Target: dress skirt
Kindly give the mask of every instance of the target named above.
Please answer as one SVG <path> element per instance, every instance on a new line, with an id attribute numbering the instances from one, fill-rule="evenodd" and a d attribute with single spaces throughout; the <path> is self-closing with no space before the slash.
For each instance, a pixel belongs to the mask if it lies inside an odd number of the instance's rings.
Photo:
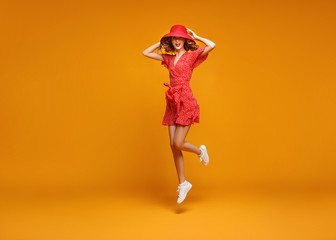
<path id="1" fill-rule="evenodd" d="M 189 82 L 184 83 L 180 83 L 176 85 L 172 86 L 167 83 L 164 84 L 169 87 L 165 94 L 166 104 L 166 108 L 162 123 L 164 125 L 184 125 L 184 126 L 196 123 L 199 123 L 200 108 L 197 102 L 197 100 L 193 95 Z"/>

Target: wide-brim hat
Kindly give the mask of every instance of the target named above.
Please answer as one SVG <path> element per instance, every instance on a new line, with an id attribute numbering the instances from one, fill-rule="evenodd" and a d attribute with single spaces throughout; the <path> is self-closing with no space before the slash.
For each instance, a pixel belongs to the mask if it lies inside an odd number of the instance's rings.
<path id="1" fill-rule="evenodd" d="M 187 33 L 187 30 L 185 26 L 181 25 L 176 25 L 172 26 L 169 33 L 164 35 L 161 39 L 160 41 L 162 44 L 162 40 L 166 37 L 170 37 L 174 36 L 181 37 L 191 40 L 195 43 L 196 43 L 194 38 Z"/>

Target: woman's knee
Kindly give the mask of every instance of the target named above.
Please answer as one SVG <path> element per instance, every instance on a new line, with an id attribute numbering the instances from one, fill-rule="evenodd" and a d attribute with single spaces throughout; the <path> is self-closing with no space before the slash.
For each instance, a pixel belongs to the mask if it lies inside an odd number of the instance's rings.
<path id="1" fill-rule="evenodd" d="M 179 151 L 178 147 L 177 149 L 174 142 L 172 141 L 170 144 L 170 146 L 173 152 L 174 151 Z"/>
<path id="2" fill-rule="evenodd" d="M 184 142 L 182 141 L 176 140 L 173 142 L 173 147 L 174 145 L 175 149 L 180 150 L 182 149 Z"/>

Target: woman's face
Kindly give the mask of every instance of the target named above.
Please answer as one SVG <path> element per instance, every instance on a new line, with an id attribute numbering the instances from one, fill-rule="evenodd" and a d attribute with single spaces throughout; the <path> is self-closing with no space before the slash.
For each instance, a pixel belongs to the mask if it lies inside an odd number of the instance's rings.
<path id="1" fill-rule="evenodd" d="M 183 48 L 185 40 L 183 37 L 179 37 L 173 36 L 172 39 L 172 43 L 174 46 L 176 51 L 177 50 L 181 50 L 179 49 Z"/>

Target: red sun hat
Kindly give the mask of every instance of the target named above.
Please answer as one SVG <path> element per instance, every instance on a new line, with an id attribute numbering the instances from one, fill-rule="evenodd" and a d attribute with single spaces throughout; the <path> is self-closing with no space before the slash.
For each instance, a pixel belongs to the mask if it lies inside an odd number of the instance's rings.
<path id="1" fill-rule="evenodd" d="M 188 35 L 186 27 L 182 25 L 175 25 L 171 27 L 170 33 L 166 34 L 161 38 L 160 42 L 162 43 L 163 38 L 168 37 L 176 36 L 181 37 L 192 40 L 195 44 L 196 43 L 194 37 L 189 35 Z"/>

